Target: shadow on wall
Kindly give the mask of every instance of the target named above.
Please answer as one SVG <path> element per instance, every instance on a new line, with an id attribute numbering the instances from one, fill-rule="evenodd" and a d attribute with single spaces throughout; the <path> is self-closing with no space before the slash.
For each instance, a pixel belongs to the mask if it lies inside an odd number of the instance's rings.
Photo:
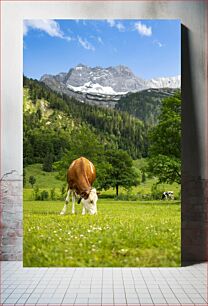
<path id="1" fill-rule="evenodd" d="M 208 260 L 208 251 L 206 247 L 207 238 L 206 219 L 207 204 L 205 200 L 206 183 L 203 179 L 202 171 L 205 168 L 202 151 L 203 147 L 200 142 L 202 136 L 200 132 L 200 125 L 198 113 L 200 110 L 199 104 L 204 102 L 197 99 L 197 89 L 194 85 L 194 72 L 192 68 L 193 56 L 190 41 L 190 32 L 188 28 L 183 25 L 181 27 L 181 37 L 182 57 L 181 61 L 182 69 L 181 73 L 182 75 L 182 192 L 181 231 L 182 235 L 181 240 L 181 261 L 183 266 L 197 262 L 200 262 Z"/>

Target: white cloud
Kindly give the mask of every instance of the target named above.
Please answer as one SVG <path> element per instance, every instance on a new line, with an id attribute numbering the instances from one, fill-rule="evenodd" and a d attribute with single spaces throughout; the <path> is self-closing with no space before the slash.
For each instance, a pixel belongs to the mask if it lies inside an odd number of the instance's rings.
<path id="1" fill-rule="evenodd" d="M 120 22 L 119 21 L 116 25 L 116 28 L 120 31 L 125 31 L 125 29 L 124 25 Z"/>
<path id="2" fill-rule="evenodd" d="M 166 46 L 160 42 L 161 41 L 155 40 L 154 39 L 153 44 L 154 44 L 161 48 L 162 47 Z"/>
<path id="3" fill-rule="evenodd" d="M 42 31 L 46 33 L 50 36 L 53 37 L 57 37 L 63 39 L 67 39 L 65 40 L 69 41 L 72 39 L 68 36 L 65 36 L 63 32 L 61 30 L 59 25 L 55 20 L 49 19 L 32 19 L 30 20 L 24 20 L 23 27 L 24 36 L 26 36 L 29 30 L 32 29 L 36 29 Z"/>
<path id="4" fill-rule="evenodd" d="M 115 24 L 115 20 L 111 19 L 107 19 L 107 23 L 111 26 L 109 27 L 114 27 L 116 23 Z"/>
<path id="5" fill-rule="evenodd" d="M 112 19 L 108 19 L 106 20 L 110 27 L 114 27 L 118 29 L 120 31 L 125 31 L 125 26 L 120 22 L 116 22 L 116 21 Z"/>
<path id="6" fill-rule="evenodd" d="M 97 39 L 100 44 L 104 45 L 104 43 L 101 37 L 99 36 L 98 35 Z"/>
<path id="7" fill-rule="evenodd" d="M 30 28 L 37 29 L 43 31 L 49 35 L 53 37 L 58 37 L 62 38 L 64 35 L 62 31 L 61 32 L 59 24 L 56 21 L 47 19 L 35 19 L 33 20 L 24 20 L 24 34 L 26 35 L 28 32 Z"/>
<path id="8" fill-rule="evenodd" d="M 79 36 L 78 35 L 78 40 L 81 46 L 86 49 L 89 50 L 95 51 L 95 47 L 85 39 L 83 39 Z"/>
<path id="9" fill-rule="evenodd" d="M 104 45 L 104 43 L 101 37 L 100 36 L 90 35 L 90 39 L 91 37 L 95 42 L 100 44 L 103 45 Z"/>
<path id="10" fill-rule="evenodd" d="M 135 31 L 136 29 L 138 33 L 142 36 L 151 36 L 152 34 L 152 28 L 147 26 L 144 24 L 143 24 L 139 21 L 138 23 L 137 21 L 134 25 Z"/>

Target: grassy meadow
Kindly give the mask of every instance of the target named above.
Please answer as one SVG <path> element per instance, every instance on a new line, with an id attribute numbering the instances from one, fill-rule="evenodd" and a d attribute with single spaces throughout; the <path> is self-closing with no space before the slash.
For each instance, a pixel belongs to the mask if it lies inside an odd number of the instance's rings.
<path id="1" fill-rule="evenodd" d="M 51 189 L 55 188 L 55 192 L 57 197 L 61 197 L 61 189 L 64 187 L 66 191 L 67 183 L 57 179 L 57 172 L 48 172 L 42 171 L 42 164 L 34 164 L 26 167 L 26 184 L 24 190 L 24 200 L 34 200 L 34 190 L 31 186 L 29 182 L 29 177 L 33 175 L 36 179 L 36 182 L 34 186 L 38 186 L 40 191 L 47 190 L 50 195 Z M 133 195 L 139 194 L 144 195 L 150 195 L 153 184 L 157 183 L 157 178 L 147 178 L 146 183 L 141 183 L 137 186 L 132 188 L 128 193 L 123 187 L 119 188 L 119 195 L 126 195 L 128 194 Z M 164 191 L 171 190 L 174 192 L 174 195 L 178 200 L 180 192 L 180 186 L 176 183 L 170 184 L 160 184 L 159 189 Z M 101 197 L 110 198 L 115 197 L 115 189 L 112 188 L 107 190 L 103 190 L 101 193 Z M 134 165 L 137 169 L 145 163 L 142 159 L 134 161 Z M 162 197 L 162 192 L 161 195 Z"/>
<path id="2" fill-rule="evenodd" d="M 180 215 L 181 209 L 179 200 L 170 201 L 154 200 L 139 200 L 131 201 L 114 199 L 115 191 L 114 189 L 103 192 L 97 203 L 98 207 L 98 215 L 94 216 L 87 215 L 81 216 L 81 205 L 76 204 L 76 215 L 71 215 L 71 205 L 69 204 L 67 214 L 63 216 L 59 214 L 64 204 L 64 200 L 58 200 L 64 182 L 57 180 L 55 172 L 49 173 L 41 171 L 41 165 L 29 165 L 26 170 L 26 185 L 24 191 L 24 267 L 44 267 L 48 266 L 65 267 L 103 267 L 176 266 L 180 266 Z M 55 188 L 57 199 L 44 201 L 34 201 L 34 192 L 27 180 L 31 174 L 36 177 L 36 185 L 50 192 L 51 188 Z M 155 183 L 156 179 L 152 178 L 132 189 L 131 194 L 143 193 L 150 194 L 152 185 Z M 179 186 L 174 184 L 161 186 L 167 190 L 173 190 L 175 194 L 179 193 Z M 127 192 L 121 189 L 120 192 L 125 195 Z"/>
<path id="3" fill-rule="evenodd" d="M 154 201 L 142 203 L 134 202 L 115 201 L 103 199 L 98 202 L 98 210 L 99 212 L 97 216 L 81 216 L 81 205 L 76 205 L 77 214 L 71 216 L 70 211 L 64 216 L 59 215 L 64 203 L 60 201 L 49 201 L 41 202 L 26 201 L 24 207 L 24 266 L 72 266 L 91 267 L 100 266 L 105 267 L 114 266 L 118 267 L 131 266 L 180 266 L 180 203 L 175 201 L 167 204 L 161 201 L 156 202 Z"/>

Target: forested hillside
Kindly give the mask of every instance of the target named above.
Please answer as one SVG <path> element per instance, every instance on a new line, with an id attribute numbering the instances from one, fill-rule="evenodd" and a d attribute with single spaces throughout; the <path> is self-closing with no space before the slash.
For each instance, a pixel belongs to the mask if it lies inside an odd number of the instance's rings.
<path id="1" fill-rule="evenodd" d="M 72 130 L 73 134 L 80 133 L 85 130 L 90 132 L 91 137 L 97 140 L 104 145 L 106 149 L 111 148 L 126 150 L 130 156 L 134 159 L 147 155 L 147 125 L 127 112 L 117 110 L 100 108 L 96 106 L 92 106 L 78 102 L 76 100 L 65 95 L 61 95 L 54 92 L 41 82 L 24 77 L 24 165 L 36 163 L 44 163 L 48 164 L 60 160 L 66 150 L 70 149 Z"/>
<path id="2" fill-rule="evenodd" d="M 163 89 L 149 89 L 134 93 L 130 93 L 119 100 L 115 107 L 118 110 L 127 112 L 132 115 L 138 118 L 144 122 L 149 126 L 153 126 L 158 123 L 158 117 L 160 113 L 161 107 L 161 100 L 167 97 L 175 95 L 173 94 L 178 90 L 169 88 L 165 88 Z"/>

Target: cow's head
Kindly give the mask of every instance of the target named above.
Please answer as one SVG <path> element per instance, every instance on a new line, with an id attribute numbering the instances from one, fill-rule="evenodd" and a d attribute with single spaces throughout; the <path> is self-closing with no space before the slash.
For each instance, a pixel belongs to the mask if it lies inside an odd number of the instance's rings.
<path id="1" fill-rule="evenodd" d="M 89 214 L 93 215 L 97 213 L 97 204 L 98 196 L 95 188 L 92 188 L 89 193 L 88 197 L 86 198 L 82 198 L 82 202 L 85 208 L 89 213 Z"/>

